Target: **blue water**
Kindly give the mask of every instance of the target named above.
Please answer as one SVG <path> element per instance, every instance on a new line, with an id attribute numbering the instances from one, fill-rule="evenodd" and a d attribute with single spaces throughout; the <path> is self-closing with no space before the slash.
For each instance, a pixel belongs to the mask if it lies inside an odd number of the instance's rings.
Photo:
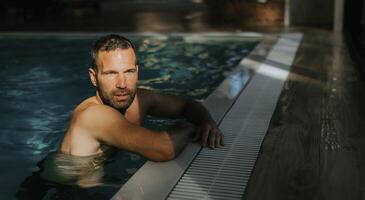
<path id="1" fill-rule="evenodd" d="M 22 190 L 34 191 L 34 193 L 44 192 L 39 199 L 109 199 L 134 172 L 145 163 L 145 159 L 137 155 L 122 150 L 106 161 L 106 178 L 109 184 L 85 190 L 74 188 L 44 188 L 38 187 L 30 188 L 29 185 L 39 185 L 26 177 L 32 177 L 32 172 L 39 170 L 36 164 L 50 152 L 57 150 L 66 130 L 73 108 L 84 99 L 95 94 L 88 77 L 89 51 L 95 38 L 90 37 L 85 38 L 55 37 L 21 38 L 9 37 L 0 39 L 0 121 L 1 125 L 0 134 L 0 199 L 16 199 L 15 194 Z M 186 42 L 183 37 L 173 37 L 163 38 L 143 36 L 134 36 L 129 38 L 136 44 L 140 70 L 139 77 L 139 86 L 163 92 L 201 100 L 206 98 L 219 84 L 234 66 L 255 47 L 257 41 L 241 39 L 211 40 L 195 42 Z M 166 128 L 170 122 L 166 120 L 149 117 L 145 123 L 147 127 L 155 129 Z"/>

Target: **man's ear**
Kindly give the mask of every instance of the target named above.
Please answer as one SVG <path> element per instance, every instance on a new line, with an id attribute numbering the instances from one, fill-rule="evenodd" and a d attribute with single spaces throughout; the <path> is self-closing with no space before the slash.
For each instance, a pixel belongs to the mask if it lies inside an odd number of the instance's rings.
<path id="1" fill-rule="evenodd" d="M 97 72 L 92 68 L 90 67 L 88 71 L 89 71 L 89 76 L 92 83 L 96 88 L 97 86 L 97 79 L 96 75 L 97 77 Z"/>

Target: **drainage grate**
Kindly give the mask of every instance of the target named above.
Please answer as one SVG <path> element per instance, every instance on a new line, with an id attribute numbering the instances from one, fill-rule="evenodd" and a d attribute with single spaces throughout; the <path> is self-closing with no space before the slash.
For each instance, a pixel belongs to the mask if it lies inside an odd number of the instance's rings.
<path id="1" fill-rule="evenodd" d="M 256 70 L 256 74 L 246 88 L 238 98 L 236 102 L 221 123 L 219 127 L 225 135 L 225 147 L 213 150 L 203 148 L 171 192 L 168 197 L 169 200 L 198 199 L 215 199 L 234 200 L 241 199 L 245 190 L 249 178 L 254 165 L 262 142 L 266 132 L 284 82 L 288 74 L 302 35 L 300 34 L 285 34 L 272 49 L 265 62 Z"/>

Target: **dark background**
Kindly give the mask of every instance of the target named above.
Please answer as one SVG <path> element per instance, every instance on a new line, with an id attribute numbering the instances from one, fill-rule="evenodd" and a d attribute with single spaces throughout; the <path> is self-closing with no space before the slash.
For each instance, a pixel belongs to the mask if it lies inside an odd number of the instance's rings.
<path id="1" fill-rule="evenodd" d="M 344 12 L 345 10 L 344 23 L 344 27 L 345 37 L 349 47 L 352 56 L 354 60 L 363 70 L 365 73 L 365 7 L 364 0 L 357 0 L 351 1 L 345 1 L 345 5 Z"/>
<path id="2" fill-rule="evenodd" d="M 298 30 L 295 28 L 318 28 L 331 31 L 333 26 L 333 14 L 334 0 L 290 0 L 290 27 L 284 27 L 285 0 L 31 0 L 2 0 L 0 4 L 0 32 L 143 32 L 147 31 L 158 32 L 190 32 L 213 31 L 257 31 L 261 32 L 270 31 L 283 31 Z M 365 70 L 365 12 L 364 0 L 346 0 L 344 8 L 344 28 L 343 32 L 354 60 Z"/>
<path id="3" fill-rule="evenodd" d="M 183 32 L 216 30 L 225 31 L 230 31 L 248 26 L 283 26 L 284 4 L 286 0 L 170 0 L 57 0 L 35 0 L 31 1 L 25 0 L 5 0 L 0 3 L 1 6 L 0 11 L 1 18 L 0 25 L 0 31 L 75 31 L 79 32 L 130 31 L 136 32 L 147 31 L 168 32 L 185 31 Z"/>

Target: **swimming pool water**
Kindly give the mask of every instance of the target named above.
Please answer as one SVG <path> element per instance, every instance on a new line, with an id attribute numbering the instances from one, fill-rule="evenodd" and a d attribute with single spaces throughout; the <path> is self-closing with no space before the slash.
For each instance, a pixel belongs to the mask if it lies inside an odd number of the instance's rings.
<path id="1" fill-rule="evenodd" d="M 0 37 L 0 121 L 1 125 L 0 134 L 0 176 L 0 199 L 22 199 L 22 195 L 34 193 L 41 194 L 38 198 L 43 199 L 70 199 L 74 198 L 85 199 L 109 199 L 134 172 L 144 164 L 145 160 L 138 155 L 123 151 L 119 152 L 108 160 L 105 165 L 105 177 L 107 181 L 106 185 L 83 190 L 71 187 L 64 188 L 60 187 L 40 188 L 42 184 L 31 178 L 33 172 L 39 170 L 37 163 L 50 152 L 57 150 L 67 127 L 73 108 L 84 99 L 95 94 L 88 77 L 89 51 L 96 37 L 74 37 L 54 36 L 50 37 Z M 139 86 L 163 92 L 201 100 L 205 99 L 219 84 L 233 67 L 254 48 L 258 40 L 248 40 L 244 38 L 213 38 L 202 41 L 189 41 L 183 36 L 156 37 L 152 36 L 131 36 L 130 39 L 136 44 L 139 68 Z M 165 128 L 170 124 L 168 120 L 148 117 L 144 126 L 155 129 Z"/>

